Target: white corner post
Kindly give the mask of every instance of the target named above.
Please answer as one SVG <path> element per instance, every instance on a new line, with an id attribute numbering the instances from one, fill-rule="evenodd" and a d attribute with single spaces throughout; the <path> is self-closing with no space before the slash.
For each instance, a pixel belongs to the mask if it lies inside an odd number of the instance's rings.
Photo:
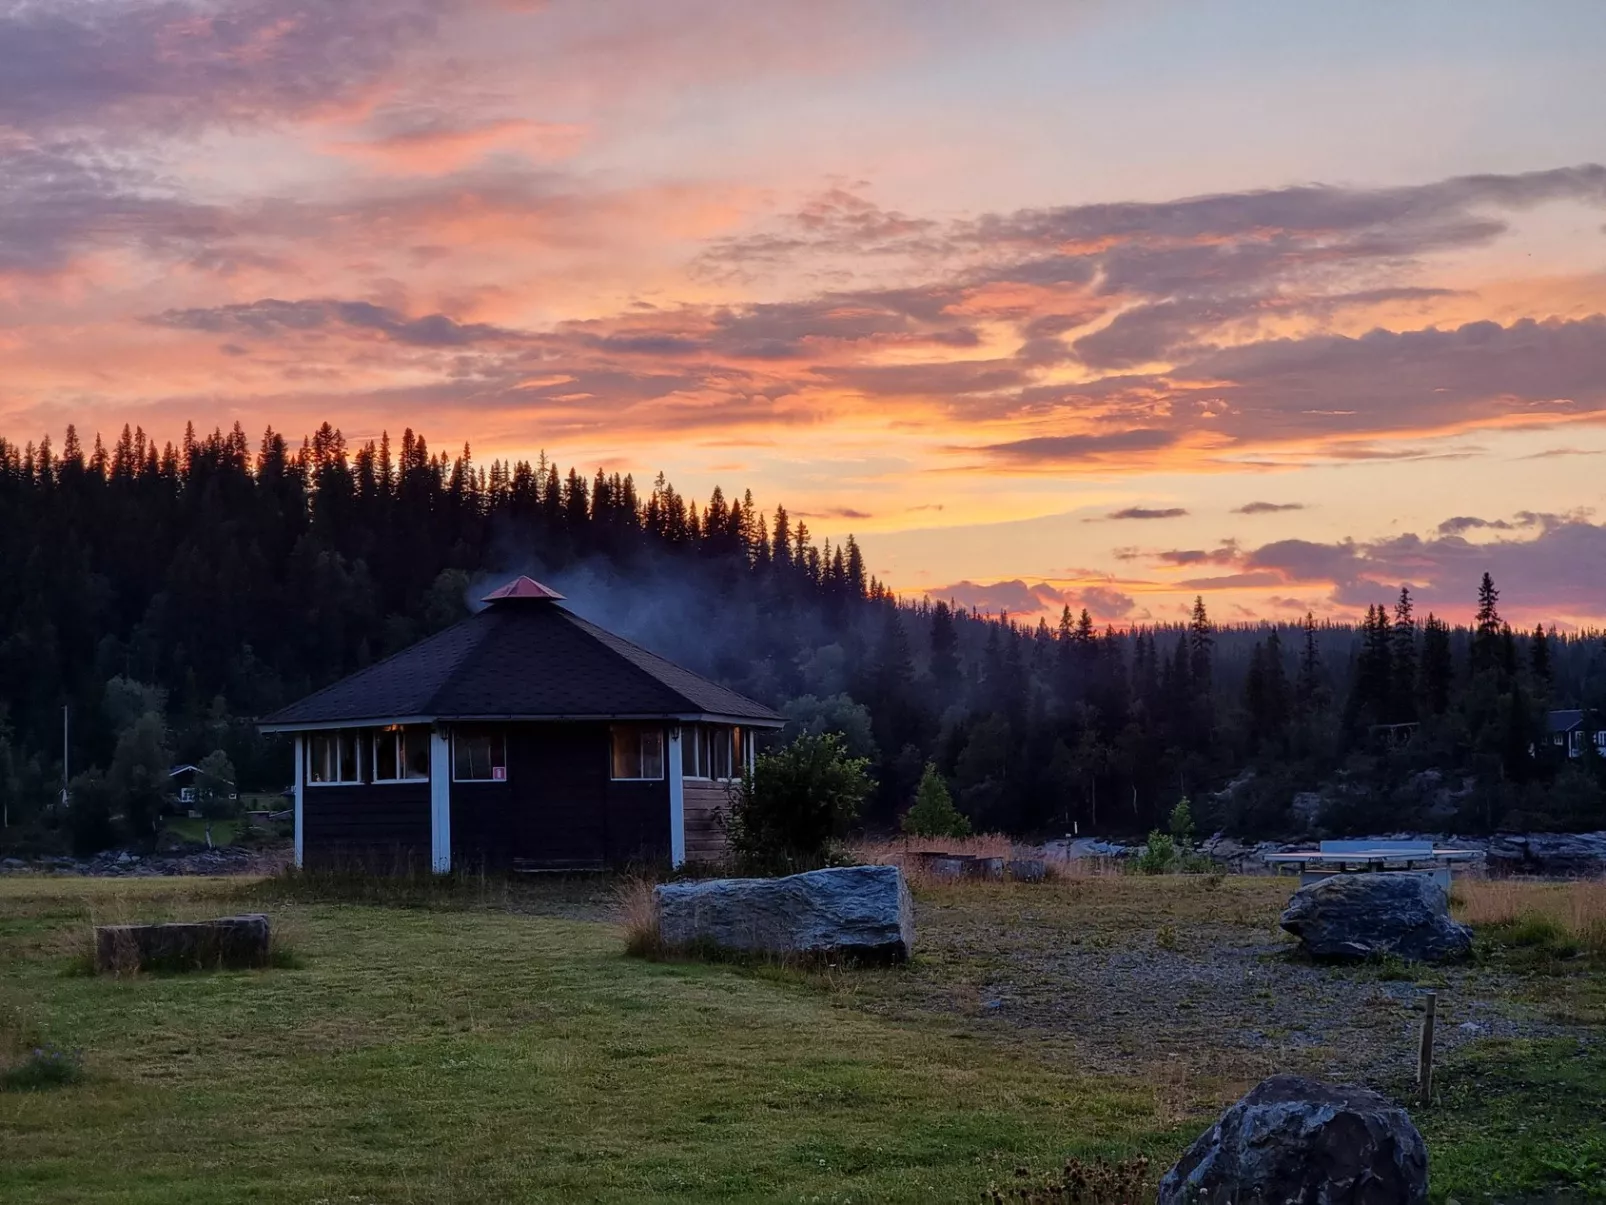
<path id="1" fill-rule="evenodd" d="M 296 733 L 293 741 L 294 783 L 293 805 L 294 811 L 294 865 L 300 869 L 304 862 L 304 804 L 306 775 L 306 738 L 304 734 Z"/>
<path id="2" fill-rule="evenodd" d="M 669 728 L 667 778 L 669 783 L 671 855 L 672 865 L 677 868 L 686 862 L 684 790 L 682 755 L 682 726 L 674 725 Z"/>
<path id="3" fill-rule="evenodd" d="M 445 729 L 438 726 L 432 730 L 430 765 L 431 837 L 431 868 L 436 873 L 448 873 L 451 869 L 450 794 L 451 774 L 450 757 L 451 749 L 449 737 Z"/>

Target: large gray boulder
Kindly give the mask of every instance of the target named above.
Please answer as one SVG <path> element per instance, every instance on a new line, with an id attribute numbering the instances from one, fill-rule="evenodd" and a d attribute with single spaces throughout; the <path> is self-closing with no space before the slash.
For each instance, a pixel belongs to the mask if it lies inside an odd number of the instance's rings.
<path id="1" fill-rule="evenodd" d="M 96 926 L 96 971 L 124 973 L 142 970 L 195 970 L 204 969 L 258 967 L 267 965 L 271 955 L 270 923 L 266 914 L 249 914 L 206 921 Z"/>
<path id="2" fill-rule="evenodd" d="M 905 961 L 914 945 L 912 902 L 900 869 L 896 866 L 872 865 L 820 870 L 776 879 L 728 879 L 666 884 L 654 889 L 660 939 L 671 949 L 706 947 L 749 954 L 825 955 L 875 961 Z"/>
<path id="3" fill-rule="evenodd" d="M 1282 928 L 1300 939 L 1310 956 L 1324 960 L 1358 960 L 1390 954 L 1410 961 L 1437 962 L 1466 958 L 1471 952 L 1472 930 L 1450 918 L 1446 892 L 1427 875 L 1409 872 L 1337 874 L 1298 889 L 1279 920 Z"/>
<path id="4" fill-rule="evenodd" d="M 1330 1085 L 1288 1074 L 1266 1079 L 1224 1112 L 1212 1128 L 1200 1136 L 1161 1181 L 1157 1205 L 1415 1205 L 1427 1199 L 1428 1159 L 1424 1142 L 1405 1110 L 1364 1088 Z"/>

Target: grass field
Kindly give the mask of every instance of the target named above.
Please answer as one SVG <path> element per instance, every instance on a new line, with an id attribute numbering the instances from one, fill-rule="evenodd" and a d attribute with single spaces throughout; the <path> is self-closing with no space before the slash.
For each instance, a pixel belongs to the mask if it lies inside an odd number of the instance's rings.
<path id="1" fill-rule="evenodd" d="M 204 844 L 206 840 L 206 829 L 210 823 L 213 845 L 218 846 L 231 845 L 235 840 L 243 822 L 233 818 L 226 818 L 209 821 L 185 816 L 168 818 L 164 826 L 166 831 L 188 842 Z"/>
<path id="2" fill-rule="evenodd" d="M 330 899 L 296 881 L 59 879 L 0 877 L 0 1063 L 43 1041 L 83 1051 L 83 1082 L 43 1091 L 0 1091 L 0 1201 L 20 1202 L 760 1200 L 831 1201 L 977 1200 L 985 1186 L 1055 1169 L 1068 1155 L 1147 1156 L 1162 1170 L 1226 1100 L 1269 1069 L 1333 1063 L 1403 1095 L 1394 1048 L 1409 1039 L 1409 988 L 1376 967 L 1334 972 L 1288 963 L 1272 928 L 1287 885 L 1270 880 L 1095 879 L 1059 884 L 922 890 L 916 905 L 923 953 L 909 969 L 849 972 L 643 962 L 623 957 L 607 884 L 466 884 L 421 898 Z M 1417 1114 L 1434 1156 L 1434 1198 L 1466 1201 L 1530 1191 L 1606 1197 L 1599 1119 L 1606 1104 L 1602 965 L 1585 950 L 1508 965 L 1515 950 L 1487 940 L 1478 967 L 1436 979 L 1447 1020 L 1477 1015 L 1489 1036 L 1447 1042 L 1439 1102 Z M 249 972 L 97 979 L 82 968 L 93 921 L 216 915 L 250 908 L 269 911 L 284 946 L 278 968 Z M 1356 1002 L 1308 1040 L 1264 1032 L 1261 989 L 1198 972 L 1227 958 L 1212 946 L 1239 931 L 1269 982 L 1324 975 L 1331 999 Z M 1193 975 L 1187 1000 L 1150 986 Z M 1317 1021 L 1292 1012 L 1283 1021 L 1315 1031 Z M 1374 1042 L 1353 1060 L 1338 1045 Z"/>

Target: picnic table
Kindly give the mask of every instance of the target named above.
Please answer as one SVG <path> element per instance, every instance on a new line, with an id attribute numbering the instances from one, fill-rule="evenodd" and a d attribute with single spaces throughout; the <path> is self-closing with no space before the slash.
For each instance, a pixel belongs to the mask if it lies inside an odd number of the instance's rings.
<path id="1" fill-rule="evenodd" d="M 1265 861 L 1280 873 L 1292 869 L 1300 874 L 1302 886 L 1342 873 L 1407 872 L 1429 874 L 1448 892 L 1451 883 L 1452 867 L 1482 860 L 1482 851 L 1439 847 L 1428 841 L 1368 839 L 1321 841 L 1316 850 L 1299 850 L 1266 854 Z"/>

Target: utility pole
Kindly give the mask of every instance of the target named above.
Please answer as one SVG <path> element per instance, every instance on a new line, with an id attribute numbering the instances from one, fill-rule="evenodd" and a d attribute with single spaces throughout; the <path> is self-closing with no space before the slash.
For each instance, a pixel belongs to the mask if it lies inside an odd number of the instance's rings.
<path id="1" fill-rule="evenodd" d="M 63 710 L 63 773 L 61 795 L 61 802 L 64 809 L 69 805 L 69 705 L 64 703 Z"/>

